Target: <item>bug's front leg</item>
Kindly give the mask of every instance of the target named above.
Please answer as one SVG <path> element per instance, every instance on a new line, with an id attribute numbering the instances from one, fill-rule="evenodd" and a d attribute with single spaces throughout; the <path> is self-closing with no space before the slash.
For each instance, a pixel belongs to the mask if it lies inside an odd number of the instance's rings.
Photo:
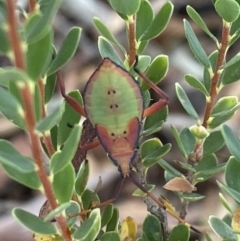
<path id="1" fill-rule="evenodd" d="M 169 99 L 168 95 L 155 84 L 150 80 L 137 68 L 138 59 L 136 56 L 136 61 L 134 65 L 134 70 L 150 87 L 162 98 L 155 103 L 149 107 L 144 110 L 143 118 L 151 115 L 164 107 L 169 104 Z"/>
<path id="2" fill-rule="evenodd" d="M 67 95 L 65 91 L 65 87 L 64 82 L 61 75 L 59 71 L 57 73 L 57 81 L 60 88 L 61 93 L 63 97 L 70 106 L 81 115 L 85 117 L 86 117 L 86 114 L 84 108 L 73 98 Z"/>

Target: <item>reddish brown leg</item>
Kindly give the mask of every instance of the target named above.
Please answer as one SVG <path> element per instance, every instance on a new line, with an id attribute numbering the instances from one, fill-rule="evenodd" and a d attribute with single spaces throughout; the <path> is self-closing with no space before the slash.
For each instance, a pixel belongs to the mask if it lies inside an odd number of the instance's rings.
<path id="1" fill-rule="evenodd" d="M 57 78 L 58 84 L 60 88 L 61 93 L 64 98 L 69 105 L 76 111 L 81 115 L 85 117 L 86 117 L 86 114 L 84 108 L 73 98 L 67 95 L 65 91 L 65 86 L 61 75 L 59 71 L 57 73 Z"/>
<path id="2" fill-rule="evenodd" d="M 139 70 L 137 67 L 137 63 L 138 61 L 136 57 L 136 61 L 134 67 L 135 72 L 153 89 L 161 98 L 155 103 L 149 107 L 144 110 L 143 118 L 149 116 L 154 113 L 166 106 L 169 102 L 169 98 L 167 94 L 163 91 L 155 84 L 150 80 L 141 72 Z"/>

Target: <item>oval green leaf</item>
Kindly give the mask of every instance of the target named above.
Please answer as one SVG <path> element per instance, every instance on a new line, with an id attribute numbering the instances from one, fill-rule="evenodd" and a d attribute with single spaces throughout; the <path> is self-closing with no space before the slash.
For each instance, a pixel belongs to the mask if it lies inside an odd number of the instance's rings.
<path id="1" fill-rule="evenodd" d="M 91 213 L 89 217 L 80 227 L 76 229 L 73 235 L 75 239 L 82 240 L 94 241 L 98 234 L 100 230 L 101 226 L 101 220 L 100 209 L 94 209 Z"/>
<path id="2" fill-rule="evenodd" d="M 153 83 L 157 84 L 166 76 L 168 69 L 169 65 L 168 56 L 164 55 L 158 55 L 152 62 L 148 70 L 147 71 L 146 75 Z M 145 82 L 142 83 L 141 89 L 144 91 L 150 88 L 148 84 Z"/>
<path id="3" fill-rule="evenodd" d="M 185 34 L 189 44 L 190 48 L 197 59 L 201 64 L 207 68 L 211 67 L 210 66 L 210 62 L 206 54 L 198 40 L 189 23 L 187 20 L 184 20 L 184 24 Z"/>
<path id="4" fill-rule="evenodd" d="M 154 38 L 158 36 L 165 30 L 170 19 L 172 15 L 173 11 L 173 4 L 170 2 L 166 2 L 159 11 L 151 23 L 151 24 L 141 36 L 139 39 L 141 41 L 149 40 Z"/>
<path id="5" fill-rule="evenodd" d="M 234 0 L 217 0 L 214 5 L 215 5 L 215 9 L 216 11 L 219 15 L 222 18 L 227 22 L 234 22 L 238 17 L 240 12 L 240 8 L 238 3 Z"/>
<path id="6" fill-rule="evenodd" d="M 124 68 L 126 68 L 125 67 L 121 59 L 118 54 L 113 47 L 109 41 L 103 37 L 100 36 L 98 42 L 98 46 L 100 54 L 101 54 L 102 58 L 109 58 L 117 64 Z"/>
<path id="7" fill-rule="evenodd" d="M 60 120 L 62 117 L 63 113 L 65 109 L 65 103 L 63 102 L 56 110 L 45 118 L 43 119 L 39 122 L 38 123 L 36 127 L 36 130 L 42 133 L 43 133 L 50 130 L 52 128 L 57 124 L 58 124 Z"/>
<path id="8" fill-rule="evenodd" d="M 136 39 L 138 40 L 141 36 L 151 24 L 153 20 L 154 16 L 153 10 L 151 4 L 146 0 L 142 0 L 141 3 L 139 10 L 137 13 L 136 20 Z"/>
<path id="9" fill-rule="evenodd" d="M 52 31 L 49 31 L 44 37 L 37 41 L 33 43 L 28 45 L 28 48 L 26 54 L 27 72 L 28 74 L 33 80 L 38 81 L 39 77 L 43 74 L 43 70 L 48 66 L 51 59 L 52 50 L 51 52 L 52 44 Z"/>
<path id="10" fill-rule="evenodd" d="M 120 237 L 118 233 L 119 232 L 113 231 L 109 231 L 111 232 L 104 233 L 101 238 L 100 241 L 121 241 Z"/>
<path id="11" fill-rule="evenodd" d="M 239 192 L 240 194 L 240 182 L 236 181 L 239 177 L 240 163 L 235 157 L 230 157 L 227 163 L 225 173 L 225 178 L 227 186 Z"/>
<path id="12" fill-rule="evenodd" d="M 183 107 L 189 115 L 193 118 L 198 121 L 199 119 L 198 115 L 191 103 L 182 87 L 181 87 L 179 83 L 177 83 L 175 84 L 176 92 L 177 96 L 179 100 Z"/>
<path id="13" fill-rule="evenodd" d="M 111 6 L 116 12 L 126 15 L 131 15 L 135 14 L 138 10 L 140 6 L 141 0 L 130 0 L 132 1 L 126 0 L 120 0 L 122 1 L 116 0 L 108 0 Z"/>
<path id="14" fill-rule="evenodd" d="M 180 224 L 178 225 L 172 229 L 172 230 L 169 237 L 169 241 L 177 241 L 175 240 L 182 241 L 188 241 L 190 236 L 189 228 L 187 226 L 183 224 Z"/>
<path id="15" fill-rule="evenodd" d="M 53 224 L 52 224 L 49 222 L 45 222 L 40 218 L 34 215 L 33 214 L 18 208 L 14 208 L 16 209 L 13 209 L 12 214 L 18 221 L 19 223 L 31 231 L 35 233 L 46 234 L 56 234 L 56 229 Z"/>
<path id="16" fill-rule="evenodd" d="M 63 66 L 68 61 L 70 60 L 75 53 L 77 49 L 79 42 L 81 34 L 81 28 L 75 27 L 73 27 L 69 32 L 66 37 L 57 55 L 52 62 L 49 67 L 48 72 L 47 70 L 48 75 L 50 75 L 55 72 Z"/>
<path id="17" fill-rule="evenodd" d="M 225 240 L 237 240 L 237 235 L 233 233 L 233 231 L 231 227 L 223 221 L 216 217 L 212 216 L 210 216 L 208 221 L 210 225 L 213 230 L 217 235 Z"/>
<path id="18" fill-rule="evenodd" d="M 218 41 L 215 36 L 211 33 L 205 23 L 201 17 L 192 7 L 188 5 L 186 9 L 187 12 L 189 16 L 203 31 L 208 34 L 208 35 L 213 41 L 217 43 Z"/>
<path id="19" fill-rule="evenodd" d="M 240 151 L 239 153 L 240 147 L 240 140 L 236 137 L 232 131 L 227 125 L 223 125 L 221 130 L 222 132 L 223 137 L 228 148 L 231 154 L 240 162 Z"/>
<path id="20" fill-rule="evenodd" d="M 25 129 L 25 122 L 23 119 L 23 114 L 24 112 L 21 105 L 17 99 L 8 91 L 1 87 L 0 88 L 0 110 L 4 116 L 15 124 L 22 129 Z"/>
<path id="21" fill-rule="evenodd" d="M 155 241 L 161 241 L 163 240 L 160 222 L 159 221 L 154 215 L 148 215 L 145 219 L 143 224 L 143 228 L 142 229 L 145 236 L 146 236 L 148 240 Z"/>
<path id="22" fill-rule="evenodd" d="M 55 195 L 57 199 L 60 204 L 70 201 L 73 193 L 74 187 L 75 176 L 75 172 L 73 167 L 71 163 L 70 162 L 67 166 L 60 171 L 56 173 L 53 177 L 53 188 Z M 67 180 L 66 182 L 66 178 L 67 176 Z"/>
<path id="23" fill-rule="evenodd" d="M 209 94 L 207 90 L 203 84 L 201 83 L 203 82 L 201 82 L 193 76 L 189 74 L 184 76 L 187 83 L 191 86 L 200 91 L 207 97 L 209 97 Z"/>
<path id="24" fill-rule="evenodd" d="M 0 139 L 0 162 L 12 167 L 13 168 L 14 168 L 20 172 L 25 173 L 32 172 L 35 170 L 35 166 L 34 162 L 31 158 L 23 156 L 20 152 L 18 152 L 10 142 L 2 139 L 1 141 Z"/>
<path id="25" fill-rule="evenodd" d="M 61 152 L 56 153 L 52 156 L 51 163 L 51 169 L 54 174 L 61 171 L 63 169 L 70 163 L 74 156 L 78 145 L 81 133 L 82 127 L 81 127 L 78 125 L 76 125 L 72 130 L 72 131 L 69 137 L 65 143 L 61 151 Z"/>

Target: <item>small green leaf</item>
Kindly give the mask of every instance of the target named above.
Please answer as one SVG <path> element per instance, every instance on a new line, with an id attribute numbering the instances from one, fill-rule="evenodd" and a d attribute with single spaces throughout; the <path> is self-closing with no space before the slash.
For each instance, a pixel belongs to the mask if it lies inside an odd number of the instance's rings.
<path id="1" fill-rule="evenodd" d="M 182 194 L 178 193 L 178 195 L 180 198 L 190 202 L 193 202 L 198 201 L 204 198 L 206 196 L 201 195 L 197 193 L 184 193 Z"/>
<path id="2" fill-rule="evenodd" d="M 238 3 L 234 0 L 217 0 L 214 5 L 215 5 L 215 9 L 216 11 L 219 15 L 222 18 L 227 22 L 234 22 L 238 17 L 240 12 L 240 8 Z"/>
<path id="3" fill-rule="evenodd" d="M 49 67 L 47 73 L 48 71 L 48 75 L 50 75 L 55 72 L 59 69 L 64 65 L 65 65 L 67 61 L 69 61 L 75 53 L 77 49 L 79 42 L 81 34 L 81 28 L 75 27 L 73 27 L 69 32 L 66 37 L 57 55 L 52 62 Z"/>
<path id="4" fill-rule="evenodd" d="M 1 165 L 4 170 L 8 175 L 10 177 L 14 180 L 32 189 L 39 190 L 41 186 L 41 184 L 38 176 L 36 172 L 37 171 L 27 172 L 28 173 L 17 170 L 19 169 L 14 168 L 10 165 L 8 165 L 2 162 Z"/>
<path id="5" fill-rule="evenodd" d="M 52 156 L 51 163 L 51 169 L 54 174 L 61 171 L 63 169 L 70 163 L 74 156 L 78 145 L 81 133 L 82 127 L 81 127 L 78 125 L 76 125 L 72 130 L 72 131 L 69 137 L 65 143 L 61 151 L 61 152 L 56 153 Z"/>
<path id="6" fill-rule="evenodd" d="M 144 141 L 140 147 L 140 153 L 141 159 L 143 159 L 153 152 L 157 150 L 162 147 L 162 144 L 158 138 L 151 138 L 153 139 L 149 139 L 145 141 Z"/>
<path id="7" fill-rule="evenodd" d="M 218 41 L 215 36 L 211 33 L 205 23 L 201 17 L 192 7 L 188 5 L 186 9 L 189 16 L 205 33 L 207 33 L 210 38 L 215 42 L 217 42 Z"/>
<path id="8" fill-rule="evenodd" d="M 102 228 L 108 224 L 111 219 L 113 214 L 114 206 L 111 204 L 109 204 L 106 206 L 105 207 L 102 214 L 101 223 L 101 228 Z"/>
<path id="9" fill-rule="evenodd" d="M 213 129 L 221 125 L 231 118 L 235 113 L 236 111 L 235 107 L 229 112 L 230 113 L 221 116 L 215 117 L 212 119 L 210 120 L 212 121 L 208 121 L 208 127 L 209 129 Z M 239 108 L 239 106 L 235 106 L 237 107 Z"/>
<path id="10" fill-rule="evenodd" d="M 51 98 L 54 93 L 54 91 L 56 83 L 56 75 L 54 72 L 54 74 L 47 76 L 45 88 L 45 94 L 44 98 L 45 99 L 44 101 L 46 105 L 49 102 Z"/>
<path id="11" fill-rule="evenodd" d="M 188 241 L 190 236 L 189 228 L 185 225 L 183 224 L 179 224 L 173 228 L 170 234 L 169 239 L 168 241 Z"/>
<path id="12" fill-rule="evenodd" d="M 73 193 L 74 187 L 75 176 L 75 172 L 73 167 L 71 163 L 70 163 L 66 166 L 60 171 L 55 174 L 53 178 L 53 187 L 55 195 L 60 204 L 70 201 Z M 67 176 L 67 180 L 66 182 L 66 178 Z"/>
<path id="13" fill-rule="evenodd" d="M 10 82 L 18 82 L 23 81 L 21 82 L 26 82 L 31 80 L 29 76 L 26 73 L 19 69 L 10 67 L 3 68 L 5 69 L 0 68 L 0 85 L 7 87 L 8 87 Z"/>
<path id="14" fill-rule="evenodd" d="M 203 152 L 204 156 L 208 154 L 214 153 L 215 152 L 222 148 L 224 144 L 224 140 L 221 131 L 215 131 L 211 133 L 210 134 L 206 139 L 205 139 L 203 148 Z"/>
<path id="15" fill-rule="evenodd" d="M 59 123 L 58 140 L 57 138 L 59 147 L 60 146 L 63 145 L 69 136 L 72 130 L 72 128 L 68 125 L 73 126 L 79 123 L 81 116 L 78 112 L 74 111 L 76 110 L 66 102 L 65 103 L 65 109 L 63 113 L 62 117 Z M 68 97 L 69 96 L 76 100 L 79 105 L 83 106 L 83 102 L 82 97 L 79 91 L 80 90 L 75 90 L 68 93 Z"/>
<path id="16" fill-rule="evenodd" d="M 217 50 L 213 52 L 209 55 L 209 57 L 208 58 L 210 62 L 211 66 L 211 68 L 204 67 L 203 79 L 204 85 L 208 92 L 210 92 L 211 84 L 212 80 L 211 80 L 213 76 L 212 75 L 212 71 L 216 69 L 216 67 L 218 56 L 218 50 Z"/>
<path id="17" fill-rule="evenodd" d="M 0 139 L 0 162 L 13 168 L 20 172 L 25 173 L 33 172 L 35 168 L 35 166 L 34 162 L 31 158 L 23 156 L 20 152 L 18 152 L 10 142 L 2 139 L 1 141 Z"/>
<path id="18" fill-rule="evenodd" d="M 168 109 L 169 108 L 165 107 L 155 113 L 147 117 L 145 122 L 144 125 L 144 130 L 148 129 L 152 127 L 157 124 L 160 124 L 161 122 L 165 122 L 167 118 L 168 114 Z M 157 126 L 159 127 L 158 129 L 162 128 L 161 127 L 161 125 Z"/>
<path id="19" fill-rule="evenodd" d="M 163 240 L 162 235 L 161 227 L 160 222 L 154 215 L 148 215 L 145 219 L 143 225 L 143 232 L 145 236 L 146 236 L 148 240 L 155 241 L 161 241 Z"/>
<path id="20" fill-rule="evenodd" d="M 136 39 L 138 40 L 141 36 L 151 24 L 153 20 L 154 16 L 153 10 L 151 4 L 146 0 L 142 0 L 141 3 L 139 10 L 137 13 L 136 20 Z"/>
<path id="21" fill-rule="evenodd" d="M 44 217 L 44 221 L 47 222 L 45 221 L 50 221 L 54 218 L 58 216 L 63 213 L 63 211 L 67 209 L 69 206 L 70 208 L 71 203 L 69 202 L 65 202 L 67 203 L 64 203 L 60 205 L 55 209 L 53 210 Z"/>
<path id="22" fill-rule="evenodd" d="M 161 160 L 157 162 L 162 168 L 175 177 L 181 177 L 183 176 L 182 173 L 181 173 L 176 169 L 173 167 L 168 163 L 162 159 Z"/>
<path id="23" fill-rule="evenodd" d="M 52 224 L 49 222 L 44 222 L 41 218 L 34 215 L 28 212 L 18 208 L 14 208 L 12 212 L 12 215 L 17 219 L 19 223 L 31 231 L 35 233 L 48 234 L 54 234 L 56 233 L 56 229 L 53 224 Z"/>
<path id="24" fill-rule="evenodd" d="M 202 170 L 198 172 L 195 173 L 194 178 L 195 176 L 198 180 L 200 176 L 203 176 L 216 174 L 225 170 L 226 164 L 227 163 L 223 163 L 221 164 L 220 164 L 215 167 L 210 168 L 206 170 Z"/>
<path id="25" fill-rule="evenodd" d="M 179 83 L 176 83 L 175 88 L 176 86 L 176 93 L 179 100 L 183 107 L 189 115 L 193 118 L 198 121 L 199 119 L 198 115 L 191 103 L 182 87 L 181 87 Z"/>
<path id="26" fill-rule="evenodd" d="M 94 25 L 103 36 L 104 37 L 111 42 L 117 45 L 125 55 L 126 51 L 124 48 L 116 39 L 108 29 L 101 21 L 99 18 L 95 17 L 94 16 L 94 20 L 93 18 Z"/>
<path id="27" fill-rule="evenodd" d="M 27 72 L 28 74 L 31 78 L 32 79 L 36 81 L 40 78 L 43 73 L 43 71 L 49 63 L 51 59 L 51 55 L 52 41 L 52 31 L 49 31 L 44 37 L 40 39 L 40 40 L 28 45 L 28 48 L 26 54 Z"/>
<path id="28" fill-rule="evenodd" d="M 41 16 L 40 18 L 38 14 L 38 18 L 31 24 L 30 25 L 28 21 L 29 26 L 27 29 L 26 35 L 27 41 L 29 44 L 37 41 L 44 37 L 50 29 L 51 23 L 52 22 L 61 3 L 61 0 L 52 0 L 47 2 L 48 5 L 43 9 L 45 10 Z M 29 21 L 32 21 L 32 17 L 33 18 L 37 15 L 34 15 L 30 17 Z"/>
<path id="29" fill-rule="evenodd" d="M 240 194 L 240 182 L 236 181 L 237 179 L 238 181 L 240 166 L 240 162 L 233 157 L 230 157 L 228 161 L 226 166 L 225 177 L 226 183 L 228 186 L 229 187 L 239 192 Z"/>
<path id="30" fill-rule="evenodd" d="M 174 126 L 171 126 L 171 130 L 177 143 L 179 149 L 184 157 L 186 158 L 188 157 L 183 145 L 183 144 L 180 138 L 180 135 L 177 130 Z"/>
<path id="31" fill-rule="evenodd" d="M 166 76 L 168 69 L 169 64 L 168 57 L 169 56 L 163 55 L 158 55 L 152 62 L 148 70 L 147 71 L 146 75 L 153 83 L 157 84 Z M 144 91 L 150 88 L 148 84 L 145 82 L 142 83 L 141 89 Z"/>
<path id="32" fill-rule="evenodd" d="M 45 118 L 43 119 L 37 124 L 36 129 L 37 130 L 42 133 L 43 133 L 49 130 L 54 126 L 59 123 L 59 122 L 62 117 L 63 113 L 65 109 L 65 105 L 63 102 L 56 110 Z"/>
<path id="33" fill-rule="evenodd" d="M 237 202 L 240 203 L 240 193 L 229 187 L 223 184 L 218 181 L 217 182 L 218 186 L 225 192 L 230 196 Z"/>
<path id="34" fill-rule="evenodd" d="M 167 144 L 166 144 L 149 154 L 142 160 L 144 167 L 148 168 L 154 165 L 159 159 L 167 154 L 170 150 L 172 145 L 169 143 Z"/>
<path id="35" fill-rule="evenodd" d="M 132 196 L 142 197 L 147 196 L 147 193 L 143 191 L 139 188 L 138 188 L 133 192 Z M 145 186 L 144 184 L 144 188 L 149 192 L 151 192 L 155 187 L 155 185 L 150 184 L 146 184 Z"/>
<path id="36" fill-rule="evenodd" d="M 240 60 L 236 61 L 236 62 L 231 64 L 229 67 L 227 67 L 223 73 L 223 78 L 221 82 L 224 85 L 230 84 L 235 82 L 239 80 L 240 78 L 240 70 L 239 68 Z"/>
<path id="37" fill-rule="evenodd" d="M 240 53 L 237 53 L 235 56 L 226 63 L 223 65 L 222 69 L 226 69 L 240 61 Z"/>
<path id="38" fill-rule="evenodd" d="M 188 41 L 190 47 L 193 53 L 197 59 L 201 64 L 207 68 L 211 67 L 210 66 L 210 62 L 205 52 L 199 42 L 188 21 L 186 20 L 184 20 L 184 24 L 185 34 Z"/>
<path id="39" fill-rule="evenodd" d="M 217 235 L 225 240 L 237 240 L 237 235 L 233 233 L 233 231 L 231 227 L 223 221 L 216 217 L 212 216 L 210 216 L 208 221 L 210 225 L 213 230 Z"/>
<path id="40" fill-rule="evenodd" d="M 227 200 L 226 200 L 222 194 L 223 193 L 219 193 L 219 198 L 222 205 L 232 214 L 233 214 L 233 212 L 229 205 Z"/>
<path id="41" fill-rule="evenodd" d="M 164 122 L 165 121 L 160 121 L 150 127 L 144 130 L 139 134 L 142 136 L 148 136 L 157 132 L 161 130 L 163 126 Z M 149 117 L 151 117 L 150 115 Z"/>
<path id="42" fill-rule="evenodd" d="M 73 235 L 75 239 L 81 240 L 85 240 L 94 241 L 97 236 L 100 230 L 101 226 L 101 220 L 100 209 L 94 209 L 90 214 L 89 218 L 78 228 L 75 231 Z"/>
<path id="43" fill-rule="evenodd" d="M 172 15 L 173 11 L 173 4 L 170 2 L 166 2 L 159 11 L 149 26 L 146 30 L 141 36 L 139 40 L 141 41 L 148 40 L 152 39 L 158 36 L 165 30 L 168 23 Z"/>
<path id="44" fill-rule="evenodd" d="M 189 128 L 186 127 L 182 129 L 179 134 L 179 137 L 182 143 L 184 150 L 184 154 L 185 152 L 187 156 L 191 153 L 193 152 L 196 142 L 196 139 L 195 138 L 189 129 Z"/>
<path id="45" fill-rule="evenodd" d="M 211 116 L 214 117 L 225 115 L 229 113 L 233 107 L 235 107 L 238 103 L 238 98 L 235 96 L 226 96 L 221 98 L 220 98 L 214 106 L 211 113 Z"/>
<path id="46" fill-rule="evenodd" d="M 222 134 L 226 144 L 231 154 L 240 162 L 240 151 L 239 153 L 240 147 L 240 140 L 236 137 L 232 131 L 227 125 L 223 125 L 222 128 Z"/>
<path id="47" fill-rule="evenodd" d="M 82 195 L 86 187 L 89 177 L 89 164 L 86 160 L 84 161 L 83 161 L 80 167 L 76 178 L 75 185 L 75 189 L 76 193 L 80 196 Z"/>
<path id="48" fill-rule="evenodd" d="M 119 220 L 119 212 L 117 208 L 113 208 L 113 213 L 111 218 L 106 227 L 106 232 L 112 231 L 116 231 L 118 230 Z"/>
<path id="49" fill-rule="evenodd" d="M 93 190 L 86 188 L 83 193 L 81 197 L 82 201 L 82 205 L 84 210 L 86 210 L 90 208 L 91 208 L 93 203 L 100 203 L 99 197 L 97 195 Z"/>
<path id="50" fill-rule="evenodd" d="M 126 0 L 120 0 L 122 1 L 116 0 L 108 0 L 111 6 L 116 12 L 126 15 L 131 15 L 135 14 L 138 10 L 140 6 L 141 0 L 130 0 L 132 1 Z"/>
<path id="51" fill-rule="evenodd" d="M 109 41 L 103 37 L 100 36 L 98 42 L 98 46 L 100 54 L 101 54 L 102 58 L 109 58 L 117 64 L 124 68 L 126 68 L 125 67 L 121 59 L 118 54 L 113 47 Z"/>
<path id="52" fill-rule="evenodd" d="M 80 207 L 78 203 L 74 201 L 71 200 L 70 203 L 71 203 L 70 207 L 68 207 L 65 211 L 66 216 L 71 217 L 71 218 L 68 219 L 67 223 L 69 227 L 70 227 L 76 224 L 76 220 L 77 221 L 79 217 L 75 215 L 80 212 Z M 74 214 L 75 216 L 76 217 L 72 217 Z"/>
<path id="53" fill-rule="evenodd" d="M 119 232 L 113 231 L 109 231 L 111 232 L 104 233 L 101 238 L 100 241 L 121 241 L 120 237 L 118 233 Z"/>
<path id="54" fill-rule="evenodd" d="M 197 79 L 194 76 L 190 75 L 185 75 L 185 79 L 188 84 L 196 89 L 200 91 L 207 97 L 209 97 L 209 94 L 207 90 L 203 84 Z"/>
<path id="55" fill-rule="evenodd" d="M 198 171 L 208 170 L 208 169 L 216 167 L 218 163 L 215 154 L 210 154 L 208 155 L 204 155 L 200 162 L 196 165 L 195 170 Z"/>
<path id="56" fill-rule="evenodd" d="M 23 119 L 23 114 L 24 112 L 21 105 L 17 99 L 8 91 L 1 87 L 0 88 L 0 110 L 3 115 L 9 120 L 11 121 L 19 127 L 23 129 L 25 129 L 25 123 Z"/>

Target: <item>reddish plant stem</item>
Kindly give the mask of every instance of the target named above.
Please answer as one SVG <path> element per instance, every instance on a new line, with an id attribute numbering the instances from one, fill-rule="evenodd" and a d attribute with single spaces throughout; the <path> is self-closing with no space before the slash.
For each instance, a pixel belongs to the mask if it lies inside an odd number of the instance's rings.
<path id="1" fill-rule="evenodd" d="M 223 25 L 222 38 L 221 45 L 219 51 L 216 67 L 214 74 L 212 78 L 210 92 L 210 100 L 211 101 L 207 102 L 206 107 L 204 113 L 204 117 L 202 126 L 203 125 L 206 129 L 207 127 L 207 122 L 210 116 L 212 109 L 217 93 L 217 87 L 219 79 L 220 79 L 221 73 L 219 73 L 220 67 L 223 65 L 224 61 L 228 46 L 229 39 L 229 35 L 230 27 L 227 25 Z"/>
<path id="2" fill-rule="evenodd" d="M 136 55 L 136 40 L 135 42 L 136 38 L 136 15 L 133 15 L 133 18 L 129 21 L 128 32 L 129 51 L 129 67 L 130 67 L 134 64 Z"/>
<path id="3" fill-rule="evenodd" d="M 54 209 L 58 207 L 58 205 L 54 196 L 51 184 L 45 171 L 43 163 L 43 159 L 41 151 L 40 142 L 38 137 L 34 130 L 35 130 L 35 118 L 33 106 L 33 98 L 29 87 L 26 83 L 25 86 L 21 88 L 21 91 L 25 113 L 25 118 L 30 138 L 32 145 L 32 151 L 35 162 L 38 166 L 38 170 L 37 172 L 40 180 L 42 184 L 46 195 L 49 201 L 51 208 Z M 21 69 L 25 72 L 25 60 L 24 55 L 21 48 L 21 42 L 17 30 L 17 24 L 15 16 L 15 0 L 8 0 L 6 5 L 7 7 L 8 32 L 8 36 L 13 50 L 14 56 L 14 63 L 16 67 Z M 62 215 L 56 218 L 60 227 L 64 240 L 71 241 L 71 234 L 67 226 L 66 221 Z"/>
<path id="4" fill-rule="evenodd" d="M 34 0 L 29 0 L 29 12 L 34 12 L 35 10 L 36 5 L 36 1 Z"/>
<path id="5" fill-rule="evenodd" d="M 7 6 L 7 10 L 8 32 L 9 40 L 11 44 L 13 50 L 14 56 L 14 65 L 23 70 L 25 70 L 25 64 L 24 55 L 22 54 L 21 43 L 17 31 L 17 25 L 15 17 L 15 1 L 11 0 L 8 0 L 6 6 Z"/>

